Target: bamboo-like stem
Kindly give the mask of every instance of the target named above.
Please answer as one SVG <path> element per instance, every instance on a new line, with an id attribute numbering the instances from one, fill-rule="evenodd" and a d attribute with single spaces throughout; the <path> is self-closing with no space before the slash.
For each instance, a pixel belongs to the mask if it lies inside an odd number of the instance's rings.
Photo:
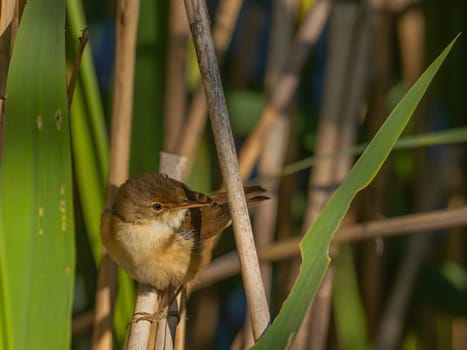
<path id="1" fill-rule="evenodd" d="M 151 314 L 156 312 L 158 305 L 163 305 L 163 302 L 158 303 L 159 296 L 156 289 L 151 286 L 140 284 L 139 283 L 133 318 L 137 318 L 136 313 L 147 313 Z M 128 339 L 126 346 L 127 349 L 146 349 L 150 341 L 151 329 L 151 321 L 142 320 L 135 323 L 130 327 Z M 181 179 L 186 161 L 186 158 L 172 154 L 161 152 L 159 172 L 164 173 L 175 179 Z M 169 334 L 175 334 L 175 325 L 168 323 L 166 319 L 162 319 L 158 324 L 158 336 L 159 342 L 156 341 L 155 349 L 169 349 L 173 348 L 173 342 L 174 338 L 170 336 L 166 336 L 167 323 L 170 327 Z M 164 340 L 162 343 L 160 339 Z"/>
<path id="2" fill-rule="evenodd" d="M 115 81 L 112 111 L 112 119 L 109 182 L 105 206 L 107 210 L 111 208 L 116 190 L 125 180 L 128 175 L 128 170 L 133 100 L 133 88 L 136 36 L 139 11 L 139 0 L 119 0 L 116 15 L 116 47 L 115 70 Z M 112 312 L 115 293 L 117 274 L 116 266 L 111 260 L 106 250 L 104 249 L 99 271 L 96 298 L 93 339 L 93 350 L 107 350 L 112 349 Z M 108 220 L 103 220 L 105 226 Z M 108 229 L 102 226 L 102 230 Z"/>
<path id="3" fill-rule="evenodd" d="M 389 295 L 375 337 L 375 347 L 379 349 L 390 350 L 398 348 L 402 333 L 402 327 L 409 304 L 410 297 L 414 288 L 414 281 L 429 247 L 429 235 L 419 235 L 410 238 L 407 249 Z M 425 33 L 425 22 L 423 13 L 419 7 L 415 6 L 398 18 L 399 41 L 404 79 L 407 86 L 412 85 L 423 71 Z M 414 187 L 416 200 L 415 204 L 416 208 L 424 210 L 433 206 L 445 195 L 445 182 L 438 178 L 452 169 L 448 165 L 436 169 L 437 174 L 435 176 L 424 154 L 419 151 L 415 156 L 415 178 Z M 406 8 L 419 2 L 415 0 L 407 0 L 399 1 L 391 0 L 389 6 Z M 416 130 L 426 130 L 426 123 L 420 118 L 415 118 Z M 425 114 L 426 106 L 422 103 L 418 110 L 419 115 Z M 428 228 L 426 233 L 433 232 L 433 228 Z"/>
<path id="4" fill-rule="evenodd" d="M 403 321 L 405 312 L 408 305 L 410 294 L 414 287 L 415 277 L 428 247 L 428 241 L 425 235 L 420 235 L 412 237 L 408 248 L 408 253 L 404 257 L 394 283 L 395 288 L 391 292 L 389 300 L 386 306 L 376 335 L 375 344 L 376 349 L 388 350 L 397 349 L 402 331 Z"/>
<path id="5" fill-rule="evenodd" d="M 125 347 L 127 349 L 147 349 L 150 340 L 151 328 L 151 322 L 142 320 L 136 323 L 134 323 L 130 326 L 127 341 Z M 135 304 L 134 313 L 146 312 L 151 314 L 157 311 L 157 309 L 160 304 L 158 301 L 158 293 L 153 287 L 146 285 L 138 284 L 137 292 L 137 296 Z"/>
<path id="6" fill-rule="evenodd" d="M 298 32 L 283 70 L 276 83 L 274 88 L 257 124 L 246 140 L 244 145 L 241 150 L 239 158 L 240 170 L 242 179 L 247 179 L 253 168 L 261 149 L 266 133 L 273 124 L 279 113 L 285 113 L 288 106 L 295 93 L 299 82 L 299 76 L 302 69 L 312 47 L 317 40 L 327 20 L 330 8 L 330 1 L 326 0 L 317 0 L 307 15 Z"/>
<path id="7" fill-rule="evenodd" d="M 0 4 L 0 36 L 2 36 L 6 30 L 9 30 L 8 27 L 14 20 L 14 16 L 15 17 L 17 13 L 17 9 L 18 1 L 16 0 L 11 0 L 9 1 L 2 1 Z"/>
<path id="8" fill-rule="evenodd" d="M 458 227 L 467 226 L 467 206 L 463 206 L 458 208 L 438 210 L 427 213 L 421 213 L 402 216 L 371 221 L 363 223 L 340 227 L 334 236 L 333 240 L 333 244 L 337 244 L 349 242 L 354 242 L 372 239 L 381 241 L 384 237 L 391 237 L 401 235 L 407 235 L 425 232 L 428 230 L 437 230 Z M 224 255 L 216 259 L 204 270 L 200 274 L 198 278 L 198 283 L 194 285 L 194 289 L 202 288 L 224 279 L 228 277 L 236 275 L 240 269 L 240 263 L 239 258 L 235 251 Z M 274 261 L 278 261 L 290 258 L 300 254 L 299 244 L 302 238 L 298 237 L 285 240 L 271 244 L 259 250 L 258 255 L 261 260 Z"/>
<path id="9" fill-rule="evenodd" d="M 391 18 L 387 8 L 387 0 L 369 0 L 368 2 L 374 17 L 374 29 L 372 51 L 373 60 L 370 66 L 370 78 L 368 100 L 368 130 L 367 134 L 370 139 L 374 136 L 388 114 L 387 95 L 389 88 L 389 83 L 391 66 Z M 379 317 L 384 291 L 384 262 L 386 257 L 378 251 L 378 241 L 368 241 L 361 245 L 361 290 L 366 316 L 366 320 L 369 339 L 374 339 L 376 327 L 379 321 Z M 388 166 L 383 166 L 376 177 L 369 186 L 368 190 L 362 193 L 359 208 L 365 221 L 374 219 L 382 212 L 386 211 L 387 202 L 385 194 L 390 192 L 386 185 L 389 181 Z"/>
<path id="10" fill-rule="evenodd" d="M 174 350 L 185 350 L 186 325 L 186 321 L 187 319 L 186 310 L 187 292 L 185 288 L 178 297 L 177 302 L 179 306 L 179 321 L 176 327 L 175 339 L 174 346 Z"/>
<path id="11" fill-rule="evenodd" d="M 186 90 L 185 77 L 186 55 L 186 50 L 189 32 L 186 17 L 182 0 L 172 0 L 170 5 L 169 33 L 167 63 L 166 82 L 166 89 L 164 107 L 164 148 L 166 152 L 174 152 L 181 128 L 182 129 L 185 113 Z"/>
<path id="12" fill-rule="evenodd" d="M 188 119 L 183 129 L 179 134 L 179 139 L 177 145 L 177 153 L 184 156 L 188 159 L 188 163 L 186 167 L 185 174 L 190 173 L 192 162 L 206 123 L 207 113 L 207 105 L 203 87 L 201 82 L 196 89 L 188 110 Z M 212 32 L 214 46 L 218 59 L 221 60 L 231 40 L 243 0 L 223 0 L 219 2 L 216 14 L 216 20 Z"/>
<path id="13" fill-rule="evenodd" d="M 0 16 L 0 161 L 3 147 L 3 131 L 5 123 L 6 90 L 6 86 L 9 66 L 13 47 L 15 40 L 18 27 L 20 10 L 18 2 L 14 1 L 3 1 L 0 5 L 0 12 L 3 16 Z"/>
<path id="14" fill-rule="evenodd" d="M 208 103 L 210 118 L 224 182 L 227 192 L 228 201 L 233 223 L 235 238 L 242 264 L 242 274 L 247 301 L 255 339 L 259 338 L 270 323 L 270 316 L 265 293 L 261 282 L 261 277 L 257 255 L 255 248 L 243 187 L 240 177 L 238 163 L 224 95 L 215 52 L 210 32 L 207 10 L 204 1 L 198 0 L 185 0 L 187 14 L 197 54 L 198 61 Z"/>
<path id="15" fill-rule="evenodd" d="M 351 87 L 349 71 L 352 67 L 349 63 L 353 35 L 352 31 L 357 13 L 357 5 L 353 3 L 337 2 L 333 7 L 330 19 L 330 31 L 323 98 L 318 124 L 316 151 L 317 155 L 339 151 L 341 146 L 342 138 L 350 138 L 346 136 L 347 129 L 341 125 L 349 126 L 348 118 L 350 114 L 344 109 L 349 91 L 346 91 Z M 329 268 L 317 294 L 317 299 L 312 305 L 296 337 L 293 349 L 297 350 L 310 348 L 320 350 L 325 348 L 328 335 L 328 329 L 330 321 L 330 294 L 332 279 L 332 270 Z M 342 181 L 344 177 L 342 163 L 348 168 L 348 157 L 344 157 L 321 162 L 311 169 L 309 181 L 308 200 L 305 219 L 302 228 L 302 232 L 306 232 L 322 210 L 332 194 L 332 190 L 329 185 Z M 294 282 L 300 261 L 296 259 L 295 268 L 290 275 L 289 286 Z"/>
<path id="16" fill-rule="evenodd" d="M 276 83 L 286 59 L 293 35 L 293 25 L 297 9 L 298 1 L 294 0 L 275 0 L 273 4 L 272 24 L 265 81 L 266 91 L 271 92 Z M 290 132 L 290 121 L 287 115 L 280 113 L 265 137 L 264 151 L 260 156 L 258 168 L 258 174 L 260 178 L 279 172 L 283 169 Z M 257 208 L 254 219 L 255 240 L 258 250 L 268 245 L 273 241 L 276 228 L 276 219 L 278 215 L 278 200 L 277 195 L 281 178 L 263 178 L 260 184 L 272 198 Z M 237 334 L 243 341 L 237 339 L 232 345 L 232 350 L 236 345 L 245 348 L 250 348 L 254 343 L 250 320 L 246 318 L 243 328 Z M 267 298 L 271 299 L 272 277 L 272 264 L 267 261 L 260 261 L 261 274 Z"/>

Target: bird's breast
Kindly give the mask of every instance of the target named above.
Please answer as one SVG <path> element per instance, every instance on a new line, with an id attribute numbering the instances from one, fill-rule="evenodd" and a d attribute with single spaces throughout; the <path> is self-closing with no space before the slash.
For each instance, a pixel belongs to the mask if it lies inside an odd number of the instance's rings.
<path id="1" fill-rule="evenodd" d="M 111 226 L 115 239 L 106 244 L 113 259 L 135 279 L 140 282 L 152 285 L 160 290 L 165 290 L 170 286 L 175 287 L 192 279 L 198 271 L 201 260 L 200 255 L 194 240 L 194 235 L 190 232 L 180 232 L 174 227 L 180 226 L 182 219 L 181 215 L 170 220 L 154 220 L 137 223 L 126 223 L 116 218 Z"/>

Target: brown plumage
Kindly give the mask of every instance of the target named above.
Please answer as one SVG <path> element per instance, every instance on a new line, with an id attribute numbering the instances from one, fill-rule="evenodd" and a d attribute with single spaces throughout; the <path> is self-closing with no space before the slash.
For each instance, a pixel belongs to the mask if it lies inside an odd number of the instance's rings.
<path id="1" fill-rule="evenodd" d="M 170 178 L 165 175 L 145 173 L 134 177 L 122 185 L 117 192 L 113 208 L 107 217 L 109 230 L 103 230 L 102 239 L 112 258 L 137 281 L 154 286 L 157 290 L 165 290 L 182 286 L 194 279 L 199 271 L 208 264 L 211 259 L 212 251 L 222 232 L 230 223 L 230 215 L 225 192 L 207 195 L 189 190 L 183 183 Z M 264 194 L 265 190 L 258 186 L 245 187 L 245 192 L 248 206 L 256 205 L 268 198 Z"/>

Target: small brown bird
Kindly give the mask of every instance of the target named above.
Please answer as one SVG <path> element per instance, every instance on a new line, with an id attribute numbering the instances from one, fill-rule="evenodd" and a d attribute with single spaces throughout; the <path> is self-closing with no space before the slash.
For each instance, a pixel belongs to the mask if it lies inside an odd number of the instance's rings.
<path id="1" fill-rule="evenodd" d="M 194 279 L 199 271 L 210 262 L 213 250 L 222 232 L 231 222 L 226 193 L 224 192 L 207 195 L 189 190 L 184 184 L 165 175 L 154 173 L 145 173 L 131 178 L 119 188 L 110 215 L 109 230 L 103 230 L 102 239 L 112 259 L 136 280 L 142 283 L 151 285 L 161 292 L 175 288 L 177 294 L 186 284 Z M 258 186 L 245 187 L 245 193 L 248 206 L 253 206 L 268 198 L 264 193 L 264 189 Z"/>

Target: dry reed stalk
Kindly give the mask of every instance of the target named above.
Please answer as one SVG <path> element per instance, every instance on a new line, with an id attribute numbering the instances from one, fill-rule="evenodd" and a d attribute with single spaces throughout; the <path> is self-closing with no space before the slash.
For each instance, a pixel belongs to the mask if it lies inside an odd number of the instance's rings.
<path id="1" fill-rule="evenodd" d="M 16 1 L 4 1 L 0 3 L 0 82 L 0 161 L 1 157 L 3 144 L 3 131 L 5 123 L 6 91 L 7 76 L 13 48 L 18 28 L 20 13 L 20 6 L 24 6 L 24 4 L 20 4 Z"/>
<path id="2" fill-rule="evenodd" d="M 10 25 L 14 20 L 14 19 L 17 14 L 17 9 L 18 1 L 16 0 L 10 0 L 8 1 L 1 1 L 0 4 L 0 36 L 4 36 L 3 35 Z"/>
<path id="3" fill-rule="evenodd" d="M 368 140 L 374 136 L 388 114 L 387 103 L 391 65 L 391 21 L 390 14 L 387 10 L 386 0 L 370 0 L 369 5 L 374 14 L 373 56 L 373 61 L 370 67 L 370 81 L 367 122 L 368 126 Z M 379 248 L 378 241 L 374 240 L 362 243 L 361 284 L 362 299 L 366 316 L 368 335 L 369 339 L 374 339 L 382 304 L 383 294 L 384 263 L 385 257 Z M 376 218 L 386 211 L 386 198 L 388 175 L 387 166 L 383 166 L 367 190 L 360 195 L 359 202 L 359 208 L 362 213 L 362 220 L 367 221 Z"/>
<path id="4" fill-rule="evenodd" d="M 401 59 L 404 80 L 408 87 L 412 86 L 418 79 L 422 71 L 421 65 L 424 60 L 425 36 L 425 23 L 424 16 L 421 9 L 419 0 L 389 0 L 389 4 L 393 4 L 393 10 L 397 10 L 402 11 L 407 9 L 399 18 L 397 22 Z"/>
<path id="5" fill-rule="evenodd" d="M 253 168 L 262 147 L 267 132 L 280 113 L 285 113 L 295 93 L 299 80 L 299 76 L 302 69 L 312 47 L 317 40 L 327 20 L 330 8 L 330 2 L 327 0 L 317 0 L 307 15 L 298 31 L 296 38 L 290 50 L 285 67 L 277 81 L 276 86 L 266 104 L 259 120 L 253 131 L 250 134 L 241 150 L 239 159 L 240 167 L 240 171 L 242 179 L 247 179 Z"/>
<path id="6" fill-rule="evenodd" d="M 187 292 L 185 288 L 180 294 L 178 298 L 177 297 L 177 302 L 179 306 L 179 321 L 176 327 L 175 339 L 174 344 L 174 350 L 184 350 L 186 346 L 185 344 L 186 332 L 186 325 L 187 317 L 186 310 Z"/>
<path id="7" fill-rule="evenodd" d="M 210 33 L 208 16 L 205 2 L 200 0 L 185 0 L 185 4 L 191 32 L 192 34 L 209 109 L 210 118 L 222 174 L 227 193 L 236 242 L 242 264 L 242 275 L 255 339 L 259 338 L 270 323 L 270 317 L 265 293 L 262 286 L 258 260 L 256 251 L 242 183 L 240 178 L 237 158 L 220 76 L 217 64 L 216 55 Z"/>
<path id="8" fill-rule="evenodd" d="M 297 0 L 275 0 L 273 10 L 273 23 L 270 43 L 270 47 L 266 78 L 266 87 L 268 91 L 272 91 L 279 78 L 281 72 L 286 63 L 286 57 L 292 39 L 293 29 L 293 25 L 298 5 Z M 290 122 L 287 115 L 279 113 L 278 117 L 268 132 L 265 139 L 265 151 L 261 154 L 258 167 L 259 177 L 266 176 L 280 172 L 283 167 L 288 143 L 288 137 L 290 133 Z M 264 180 L 261 184 L 268 192 L 272 198 L 257 209 L 254 224 L 256 235 L 256 242 L 259 250 L 273 241 L 277 215 L 277 194 L 279 186 L 279 178 L 272 178 L 268 180 Z M 262 271 L 263 282 L 265 286 L 266 294 L 270 296 L 272 268 L 270 264 L 261 263 L 260 267 Z"/>
<path id="9" fill-rule="evenodd" d="M 400 338 L 404 323 L 403 320 L 411 292 L 414 288 L 415 276 L 418 271 L 420 263 L 424 256 L 429 243 L 422 234 L 411 238 L 407 251 L 411 254 L 405 254 L 399 271 L 394 282 L 394 287 L 391 291 L 389 301 L 385 307 L 376 335 L 374 348 L 381 350 L 390 350 L 398 348 L 397 344 L 399 344 Z"/>
<path id="10" fill-rule="evenodd" d="M 422 235 L 410 238 L 408 248 L 394 283 L 375 338 L 376 345 L 383 349 L 394 349 L 397 345 L 401 336 L 403 320 L 408 306 L 408 300 L 414 287 L 411 281 L 415 278 L 429 243 L 427 235 Z M 405 83 L 409 86 L 416 81 L 422 70 L 423 65 L 424 27 L 424 20 L 421 12 L 418 8 L 415 12 L 411 9 L 398 18 L 399 41 L 401 49 L 401 58 Z M 436 191 L 433 187 L 427 187 L 427 177 L 424 173 L 427 169 L 427 164 L 424 160 L 423 153 L 416 152 L 415 167 L 416 181 L 415 190 L 416 206 L 420 209 L 429 208 L 437 196 Z M 390 1 L 389 5 L 400 10 L 407 8 L 416 2 L 406 1 Z M 421 126 L 419 118 L 415 118 L 417 127 Z"/>
<path id="11" fill-rule="evenodd" d="M 276 83 L 282 69 L 286 62 L 286 57 L 293 35 L 295 17 L 298 5 L 297 0 L 275 0 L 273 6 L 272 25 L 265 82 L 267 91 L 271 91 Z M 265 141 L 264 152 L 260 155 L 258 170 L 259 177 L 266 177 L 271 174 L 279 173 L 283 169 L 290 131 L 290 122 L 287 115 L 280 114 L 268 132 Z M 279 189 L 280 178 L 272 178 L 259 183 L 266 189 L 271 199 L 257 208 L 254 219 L 255 240 L 258 251 L 273 241 L 276 228 L 276 223 L 278 204 L 277 194 Z M 267 261 L 260 261 L 261 274 L 267 298 L 271 298 L 272 267 L 271 263 Z M 247 318 L 243 327 L 238 334 L 242 341 L 235 342 L 243 348 L 249 348 L 254 344 L 254 340 L 249 319 Z"/>
<path id="12" fill-rule="evenodd" d="M 356 137 L 358 123 L 361 118 L 366 91 L 368 78 L 367 69 L 369 62 L 370 36 L 372 32 L 371 23 L 371 15 L 367 10 L 366 6 L 362 6 L 358 14 L 346 18 L 351 22 L 353 18 L 350 50 L 348 55 L 350 63 L 345 67 L 348 73 L 344 76 L 342 101 L 340 105 L 338 126 L 339 132 L 337 151 L 343 151 L 354 146 Z M 321 285 L 317 295 L 317 300 L 312 304 L 310 322 L 310 332 L 313 337 L 309 340 L 314 344 L 313 349 L 325 349 L 329 324 L 332 299 L 333 269 L 329 269 Z M 335 179 L 338 183 L 343 181 L 352 167 L 353 161 L 353 156 L 343 156 L 335 160 L 334 173 Z M 349 222 L 352 218 L 352 214 L 347 213 L 345 221 Z"/>
<path id="13" fill-rule="evenodd" d="M 319 117 L 316 150 L 317 156 L 331 152 L 336 152 L 340 150 L 340 142 L 347 131 L 339 125 L 346 124 L 349 116 L 344 108 L 347 100 L 348 89 L 350 86 L 349 63 L 353 33 L 353 29 L 357 15 L 357 5 L 350 3 L 343 3 L 339 2 L 334 5 L 330 18 L 330 28 L 323 100 Z M 323 349 L 326 344 L 330 317 L 332 270 L 328 270 L 319 290 L 316 296 L 316 300 L 312 305 L 297 335 L 293 348 L 297 350 L 302 349 Z M 341 161 L 346 161 L 339 158 L 326 160 L 317 164 L 311 171 L 310 175 L 306 216 L 303 224 L 302 233 L 306 231 L 319 214 L 331 195 L 330 186 L 343 180 L 342 171 L 336 172 Z M 289 282 L 291 286 L 295 280 L 300 261 L 297 260 Z"/>
<path id="14" fill-rule="evenodd" d="M 169 31 L 165 96 L 164 109 L 164 148 L 166 152 L 175 152 L 176 145 L 185 117 L 186 89 L 185 76 L 186 54 L 189 31 L 183 4 L 182 0 L 172 0 L 170 4 Z"/>
<path id="15" fill-rule="evenodd" d="M 389 295 L 375 338 L 375 346 L 379 349 L 388 350 L 397 348 L 402 332 L 402 327 L 408 305 L 408 301 L 414 287 L 413 281 L 417 274 L 429 244 L 429 235 L 419 235 L 410 238 L 407 249 Z M 412 85 L 420 75 L 423 69 L 424 43 L 424 31 L 425 27 L 423 14 L 419 6 L 410 6 L 419 3 L 415 0 L 390 0 L 389 6 L 395 9 L 408 9 L 398 19 L 398 29 L 404 80 L 407 86 Z M 417 210 L 427 210 L 438 201 L 444 182 L 437 177 L 435 185 L 430 183 L 430 175 L 433 176 L 433 172 L 429 169 L 423 153 L 418 151 L 415 158 L 415 169 L 414 196 Z M 426 124 L 419 119 L 415 118 L 416 128 L 421 129 Z M 424 101 L 416 113 L 423 116 Z M 427 232 L 433 232 L 430 227 Z"/>
<path id="16" fill-rule="evenodd" d="M 139 283 L 133 318 L 137 318 L 137 313 L 147 313 L 152 314 L 156 312 L 159 306 L 165 305 L 163 301 L 158 303 L 159 296 L 156 289 L 152 286 L 144 285 Z M 146 349 L 150 342 L 152 322 L 144 320 L 132 324 L 129 330 L 128 340 L 126 346 L 127 349 Z M 157 333 L 155 349 L 172 349 L 175 338 L 175 333 L 176 323 L 173 322 L 174 317 L 168 317 L 160 320 L 157 325 Z M 186 163 L 186 159 L 177 155 L 161 152 L 160 159 L 160 165 L 159 172 L 164 173 L 172 178 L 180 180 L 184 171 L 184 167 Z M 178 308 L 175 302 L 171 307 Z M 173 311 L 178 311 L 176 310 L 169 309 Z"/>
<path id="17" fill-rule="evenodd" d="M 185 171 L 185 176 L 191 172 L 192 164 L 196 150 L 204 130 L 207 117 L 207 105 L 203 87 L 201 83 L 197 87 L 188 109 L 188 117 L 182 132 L 180 132 L 177 144 L 177 153 L 184 156 L 189 160 Z M 243 1 L 239 0 L 223 0 L 219 2 L 216 14 L 216 21 L 213 28 L 212 33 L 213 40 L 218 59 L 221 60 L 230 43 L 240 10 Z"/>
<path id="18" fill-rule="evenodd" d="M 129 331 L 125 346 L 126 349 L 146 349 L 150 341 L 151 329 L 152 323 L 148 321 L 141 321 L 136 323 L 130 324 Z M 137 296 L 134 309 L 134 314 L 142 312 L 153 313 L 157 311 L 158 307 L 161 303 L 158 302 L 158 293 L 153 287 L 146 285 L 138 284 L 137 292 Z"/>
<path id="19" fill-rule="evenodd" d="M 105 207 L 107 211 L 111 208 L 116 190 L 126 179 L 128 175 L 128 170 L 133 100 L 133 90 L 136 36 L 139 11 L 139 0 L 119 0 L 117 5 L 116 22 L 115 82 L 112 109 L 112 121 L 110 155 L 109 182 Z M 104 248 L 98 276 L 93 337 L 93 350 L 105 350 L 112 349 L 112 312 L 116 286 L 117 270 L 115 265 L 111 260 L 106 250 Z M 103 217 L 102 225 L 107 225 L 108 221 Z"/>

